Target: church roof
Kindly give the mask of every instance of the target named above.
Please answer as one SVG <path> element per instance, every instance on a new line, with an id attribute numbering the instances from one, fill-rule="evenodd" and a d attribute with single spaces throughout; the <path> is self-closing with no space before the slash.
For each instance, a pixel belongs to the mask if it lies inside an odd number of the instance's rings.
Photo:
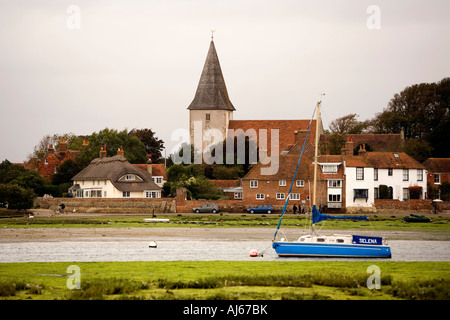
<path id="1" fill-rule="evenodd" d="M 213 40 L 211 42 L 208 53 L 200 79 L 195 96 L 188 108 L 190 110 L 227 110 L 234 111 L 235 109 L 228 96 L 227 90 L 217 54 Z"/>

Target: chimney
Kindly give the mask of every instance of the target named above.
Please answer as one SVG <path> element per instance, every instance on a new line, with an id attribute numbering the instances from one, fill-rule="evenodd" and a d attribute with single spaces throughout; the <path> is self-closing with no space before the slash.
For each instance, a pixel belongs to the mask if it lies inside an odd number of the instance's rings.
<path id="1" fill-rule="evenodd" d="M 358 155 L 364 155 L 366 152 L 365 148 L 365 144 L 361 145 L 360 144 L 360 149 L 358 151 Z"/>
<path id="2" fill-rule="evenodd" d="M 147 164 L 147 171 L 151 176 L 152 174 L 152 163 L 151 159 L 152 155 L 151 154 L 147 154 L 147 156 L 148 160 L 146 166 Z"/>
<path id="3" fill-rule="evenodd" d="M 49 144 L 48 149 L 48 154 L 53 154 L 54 153 L 54 149 L 52 144 Z"/>
<path id="4" fill-rule="evenodd" d="M 106 145 L 103 145 L 105 146 L 101 148 L 100 153 L 99 155 L 100 159 L 107 157 Z"/>
<path id="5" fill-rule="evenodd" d="M 347 140 L 346 149 L 346 155 L 353 155 L 354 144 L 352 139 L 350 136 Z"/>
<path id="6" fill-rule="evenodd" d="M 124 151 L 122 145 L 119 149 L 118 147 L 117 153 L 118 157 L 120 154 L 120 156 L 124 156 Z"/>
<path id="7" fill-rule="evenodd" d="M 67 143 L 65 138 L 61 138 L 59 148 L 59 152 L 62 153 L 66 153 L 67 151 Z"/>

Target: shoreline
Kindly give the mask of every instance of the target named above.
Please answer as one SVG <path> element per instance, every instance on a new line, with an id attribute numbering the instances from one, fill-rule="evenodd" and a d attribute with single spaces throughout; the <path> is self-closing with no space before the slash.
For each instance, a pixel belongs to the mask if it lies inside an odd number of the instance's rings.
<path id="1" fill-rule="evenodd" d="M 131 241 L 154 240 L 179 241 L 181 240 L 192 241 L 272 241 L 275 229 L 269 228 L 212 228 L 190 227 L 161 227 L 151 228 L 134 227 L 116 228 L 112 227 L 104 228 L 91 228 L 4 228 L 0 229 L 0 243 L 41 242 L 76 241 L 113 241 L 124 240 Z M 318 234 L 344 234 L 375 235 L 385 237 L 389 240 L 419 240 L 450 241 L 450 232 L 446 231 L 432 231 L 426 230 L 422 231 L 418 230 L 412 231 L 390 230 L 365 231 L 359 230 L 330 230 L 326 229 Z M 298 238 L 302 234 L 302 230 L 288 228 L 279 230 L 279 237 L 284 237 L 290 240 Z"/>

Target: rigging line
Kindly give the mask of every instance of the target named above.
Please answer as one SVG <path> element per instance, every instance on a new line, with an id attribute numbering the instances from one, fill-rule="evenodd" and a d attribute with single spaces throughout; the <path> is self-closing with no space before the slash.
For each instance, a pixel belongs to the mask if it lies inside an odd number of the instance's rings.
<path id="1" fill-rule="evenodd" d="M 317 107 L 314 109 L 312 117 L 308 126 L 308 128 L 304 142 L 302 148 L 297 164 L 291 183 L 286 199 L 280 219 L 276 230 L 273 239 L 274 241 L 275 239 L 281 224 L 282 219 L 286 211 L 287 206 L 293 186 L 299 166 L 304 150 L 311 126 Z M 316 126 L 318 125 L 316 122 Z"/>

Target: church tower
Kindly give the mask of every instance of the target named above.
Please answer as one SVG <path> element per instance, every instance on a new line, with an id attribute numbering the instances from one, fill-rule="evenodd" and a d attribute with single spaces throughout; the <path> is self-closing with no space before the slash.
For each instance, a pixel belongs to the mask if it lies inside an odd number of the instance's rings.
<path id="1" fill-rule="evenodd" d="M 225 139 L 229 123 L 233 118 L 233 112 L 235 109 L 229 98 L 213 39 L 211 39 L 210 46 L 197 89 L 195 96 L 188 108 L 190 115 L 189 119 L 190 123 L 190 132 L 191 144 L 194 144 L 194 125 L 198 129 L 201 122 L 202 137 L 205 131 L 209 129 L 218 129 L 222 134 L 223 139 Z M 202 146 L 202 151 L 212 142 L 210 141 L 203 141 Z M 197 138 L 200 134 L 196 132 Z"/>

